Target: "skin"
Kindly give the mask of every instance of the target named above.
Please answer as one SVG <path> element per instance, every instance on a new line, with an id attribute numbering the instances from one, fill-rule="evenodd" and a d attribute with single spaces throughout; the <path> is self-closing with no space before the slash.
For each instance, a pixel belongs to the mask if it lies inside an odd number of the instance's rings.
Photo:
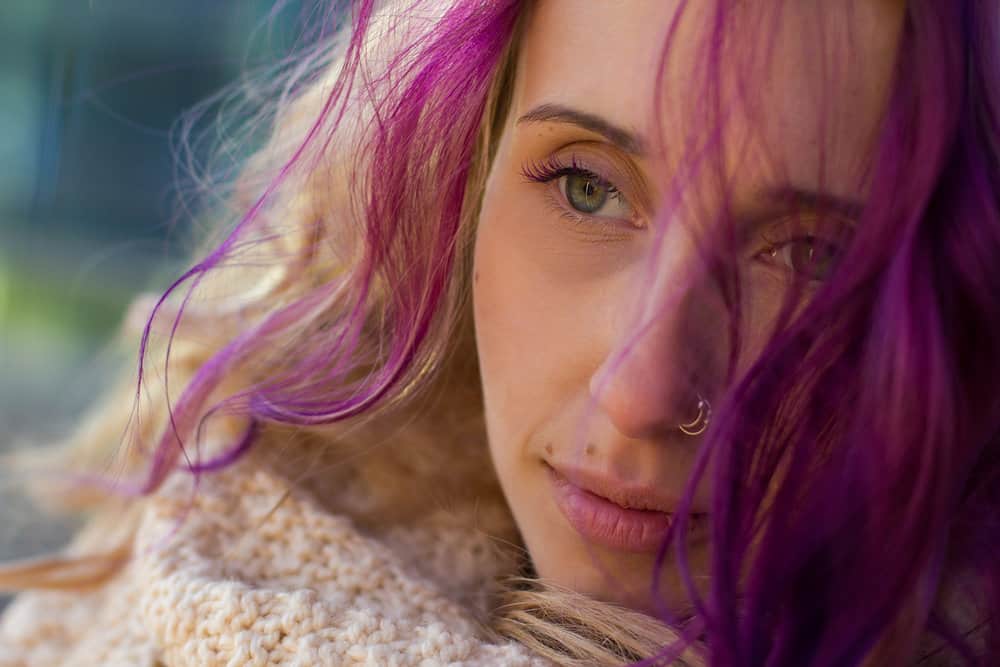
<path id="1" fill-rule="evenodd" d="M 680 499 L 703 437 L 683 435 L 676 427 L 694 418 L 698 394 L 716 404 L 723 389 L 729 345 L 727 312 L 717 284 L 702 271 L 697 242 L 721 205 L 719 194 L 697 179 L 665 220 L 663 197 L 684 156 L 683 147 L 704 133 L 699 99 L 690 99 L 709 3 L 695 2 L 680 18 L 662 81 L 661 116 L 653 116 L 657 66 L 664 39 L 680 3 L 664 0 L 582 3 L 577 0 L 541 0 L 527 18 L 518 58 L 512 105 L 487 182 L 476 239 L 473 289 L 476 333 L 491 454 L 504 491 L 539 577 L 594 597 L 645 611 L 654 608 L 650 595 L 655 555 L 618 550 L 589 543 L 557 508 L 547 466 L 575 466 L 605 477 L 657 487 L 669 498 Z M 731 179 L 731 205 L 737 220 L 758 220 L 739 243 L 733 259 L 744 288 L 745 338 L 736 367 L 744 370 L 767 340 L 795 275 L 802 275 L 800 225 L 838 250 L 854 222 L 848 212 L 865 198 L 860 174 L 885 103 L 901 27 L 901 2 L 860 2 L 849 13 L 841 0 L 813 3 L 781 3 L 781 16 L 746 14 L 736 24 L 776 26 L 771 60 L 753 60 L 756 42 L 733 39 L 729 62 L 755 62 L 750 96 L 738 86 L 748 72 L 723 68 L 722 100 L 732 106 L 722 151 L 724 170 Z M 566 194 L 568 186 L 596 185 L 592 177 L 564 176 L 543 184 L 526 178 L 522 171 L 550 163 L 584 165 L 620 192 L 587 217 Z M 551 112 L 555 106 L 588 113 L 630 133 L 645 150 L 632 153 L 602 134 Z M 789 188 L 821 195 L 824 204 L 790 210 L 768 194 Z M 690 541 L 690 560 L 698 585 L 704 585 L 711 545 L 704 539 Z M 672 607 L 682 606 L 681 587 L 669 562 L 660 591 Z M 704 482 L 694 494 L 694 511 L 709 512 L 712 488 Z M 827 26 L 827 50 L 821 54 L 811 36 L 820 24 Z M 839 73 L 823 88 L 823 64 Z M 821 282 L 807 279 L 805 297 Z M 756 12 L 751 2 L 737 11 Z"/>

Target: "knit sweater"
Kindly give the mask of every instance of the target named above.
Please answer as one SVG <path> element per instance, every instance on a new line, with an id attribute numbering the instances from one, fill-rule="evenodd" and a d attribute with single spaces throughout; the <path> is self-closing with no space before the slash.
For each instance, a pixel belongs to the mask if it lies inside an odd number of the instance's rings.
<path id="1" fill-rule="evenodd" d="M 84 592 L 36 592 L 20 595 L 0 619 L 0 667 L 229 667 L 287 665 L 521 665 L 539 667 L 552 665 L 520 644 L 491 642 L 483 628 L 495 603 L 496 577 L 518 572 L 518 558 L 506 545 L 517 540 L 516 529 L 490 470 L 484 447 L 442 447 L 437 437 L 413 438 L 408 448 L 347 459 L 322 442 L 284 447 L 272 441 L 247 460 L 218 473 L 202 475 L 196 486 L 188 473 L 177 473 L 155 495 L 132 504 L 133 513 L 109 514 L 106 521 L 92 523 L 71 546 L 71 551 L 90 554 L 114 539 L 114 531 L 131 535 L 131 559 L 111 581 Z M 959 663 L 942 653 L 920 663 L 929 667 L 951 667 Z M 919 654 L 934 653 L 939 641 L 928 641 Z M 303 477 L 305 469 L 322 472 Z"/>
<path id="2" fill-rule="evenodd" d="M 481 623 L 487 616 L 496 576 L 513 571 L 513 557 L 497 549 L 496 541 L 480 524 L 490 523 L 489 511 L 472 498 L 424 513 L 419 519 L 371 528 L 329 508 L 307 489 L 268 467 L 249 461 L 217 474 L 203 476 L 194 490 L 190 476 L 178 474 L 153 497 L 143 500 L 131 560 L 113 580 L 91 591 L 30 593 L 15 600 L 0 622 L 0 667 L 152 666 L 185 667 L 290 665 L 549 665 L 515 642 L 495 644 L 487 639 Z"/>

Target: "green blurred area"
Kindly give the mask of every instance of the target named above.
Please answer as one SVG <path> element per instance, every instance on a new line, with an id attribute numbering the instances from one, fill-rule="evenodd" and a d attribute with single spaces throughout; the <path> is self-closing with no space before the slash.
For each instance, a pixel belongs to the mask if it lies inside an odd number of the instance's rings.
<path id="1" fill-rule="evenodd" d="M 191 225 L 175 208 L 176 189 L 185 185 L 172 151 L 170 128 L 189 108 L 236 80 L 243 72 L 286 55 L 314 16 L 306 10 L 324 2 L 284 1 L 276 11 L 272 0 L 242 0 L 235 2 L 116 0 L 4 0 L 0 5 L 0 453 L 28 442 L 49 442 L 72 430 L 81 412 L 101 396 L 113 370 L 135 364 L 136 343 L 115 352 L 109 348 L 129 301 L 140 291 L 162 291 L 185 265 Z M 62 543 L 67 533 L 66 525 L 34 518 L 0 466 L 0 561 L 35 554 Z M 194 152 L 199 163 L 209 156 Z"/>
<path id="2" fill-rule="evenodd" d="M 100 391 L 115 357 L 99 354 L 114 332 L 131 297 L 140 291 L 161 290 L 182 266 L 189 238 L 189 223 L 175 211 L 176 188 L 185 186 L 171 148 L 171 128 L 184 111 L 226 86 L 254 65 L 265 65 L 290 51 L 309 19 L 308 8 L 322 3 L 268 1 L 210 2 L 187 0 L 153 3 L 142 0 L 8 0 L 0 5 L 0 192 L 0 452 L 22 434 L 44 439 L 58 435 Z"/>
<path id="3" fill-rule="evenodd" d="M 0 311 L 9 328 L 7 334 L 20 344 L 34 346 L 47 339 L 56 340 L 69 347 L 84 346 L 104 338 L 120 316 L 123 304 L 132 296 L 132 286 L 128 282 L 86 277 L 74 280 L 64 270 L 46 270 L 38 265 L 37 261 L 19 263 L 15 260 L 0 260 Z"/>

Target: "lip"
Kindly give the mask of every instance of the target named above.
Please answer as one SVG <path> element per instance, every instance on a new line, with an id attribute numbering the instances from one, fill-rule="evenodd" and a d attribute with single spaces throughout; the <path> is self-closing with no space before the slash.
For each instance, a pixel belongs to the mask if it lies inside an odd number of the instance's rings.
<path id="1" fill-rule="evenodd" d="M 624 485 L 614 486 L 611 480 L 577 470 L 569 471 L 565 474 L 550 465 L 546 465 L 556 503 L 562 513 L 575 530 L 590 542 L 621 551 L 647 553 L 657 551 L 666 537 L 674 518 L 674 514 L 661 508 L 669 507 L 664 499 L 647 488 Z M 692 513 L 688 521 L 688 538 L 706 533 L 708 514 Z"/>

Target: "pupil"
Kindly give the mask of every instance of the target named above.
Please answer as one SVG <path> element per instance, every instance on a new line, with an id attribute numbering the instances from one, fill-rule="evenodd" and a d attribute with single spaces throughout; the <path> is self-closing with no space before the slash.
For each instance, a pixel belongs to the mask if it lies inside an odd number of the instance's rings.
<path id="1" fill-rule="evenodd" d="M 799 245 L 799 252 L 793 254 L 793 262 L 795 270 L 813 279 L 825 279 L 832 270 L 836 257 L 836 252 L 825 244 L 819 243 L 814 240 Z"/>
<path id="2" fill-rule="evenodd" d="M 592 177 L 576 174 L 567 176 L 567 199 L 572 206 L 579 211 L 586 213 L 592 213 L 600 209 L 607 200 L 608 190 L 596 183 Z"/>

